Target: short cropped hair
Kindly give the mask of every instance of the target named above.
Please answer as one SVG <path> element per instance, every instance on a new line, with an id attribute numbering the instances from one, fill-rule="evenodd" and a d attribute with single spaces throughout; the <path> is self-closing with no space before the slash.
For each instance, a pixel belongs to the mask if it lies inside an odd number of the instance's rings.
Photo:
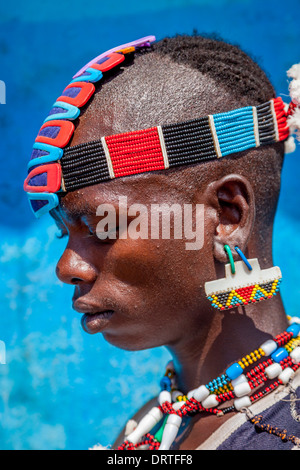
<path id="1" fill-rule="evenodd" d="M 230 44 L 215 36 L 200 36 L 196 34 L 191 36 L 185 35 L 178 35 L 172 38 L 166 38 L 153 45 L 153 51 L 161 55 L 166 55 L 179 64 L 184 64 L 199 71 L 208 76 L 237 96 L 249 97 L 249 105 L 255 106 L 263 103 L 275 97 L 275 92 L 273 87 L 266 74 L 258 64 L 250 56 L 241 50 L 239 46 Z"/>

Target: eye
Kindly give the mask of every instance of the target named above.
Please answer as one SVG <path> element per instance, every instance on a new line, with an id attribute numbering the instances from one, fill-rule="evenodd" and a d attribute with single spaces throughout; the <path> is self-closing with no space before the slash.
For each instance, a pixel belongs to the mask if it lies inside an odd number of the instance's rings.
<path id="1" fill-rule="evenodd" d="M 90 228 L 90 231 L 94 237 L 95 236 L 100 242 L 108 243 L 113 242 L 119 237 L 119 227 L 115 227 L 114 229 L 108 230 L 108 229 L 103 231 L 95 230 L 91 230 Z"/>

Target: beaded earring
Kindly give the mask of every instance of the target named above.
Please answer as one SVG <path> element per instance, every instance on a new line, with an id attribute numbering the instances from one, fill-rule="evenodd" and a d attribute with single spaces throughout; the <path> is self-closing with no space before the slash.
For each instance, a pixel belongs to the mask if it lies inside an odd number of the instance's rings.
<path id="1" fill-rule="evenodd" d="M 258 261 L 256 258 L 248 260 L 237 245 L 235 249 L 242 261 L 234 262 L 233 256 L 229 246 L 225 244 L 224 249 L 227 254 L 229 261 L 225 266 L 225 278 L 212 281 L 206 282 L 204 287 L 207 298 L 211 303 L 213 307 L 222 310 L 234 308 L 240 305 L 245 305 L 258 302 L 258 301 L 271 298 L 277 294 L 282 277 L 280 268 L 276 266 L 266 269 L 261 269 Z"/>

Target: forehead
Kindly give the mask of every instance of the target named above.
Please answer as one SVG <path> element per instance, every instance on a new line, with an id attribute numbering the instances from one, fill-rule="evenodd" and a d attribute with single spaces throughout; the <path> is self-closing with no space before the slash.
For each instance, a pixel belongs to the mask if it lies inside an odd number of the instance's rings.
<path id="1" fill-rule="evenodd" d="M 80 217 L 95 215 L 98 206 L 102 204 L 111 204 L 118 208 L 120 207 L 120 201 L 126 199 L 128 206 L 136 203 L 146 205 L 167 203 L 169 204 L 187 201 L 191 198 L 191 187 L 188 191 L 182 182 L 181 171 L 177 169 L 173 174 L 162 172 L 140 174 L 123 178 L 119 178 L 114 180 L 87 187 L 68 193 L 60 199 L 60 211 L 68 218 L 76 219 Z"/>

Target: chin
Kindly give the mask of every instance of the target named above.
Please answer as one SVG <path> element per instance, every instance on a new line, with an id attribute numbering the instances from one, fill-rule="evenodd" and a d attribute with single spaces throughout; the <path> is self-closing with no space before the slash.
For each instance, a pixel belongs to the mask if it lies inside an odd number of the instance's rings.
<path id="1" fill-rule="evenodd" d="M 115 334 L 107 332 L 102 332 L 103 336 L 106 341 L 116 347 L 123 350 L 128 351 L 141 351 L 146 349 L 150 349 L 166 345 L 162 342 L 158 343 L 154 341 L 154 337 L 145 341 L 145 335 L 138 336 L 136 335 L 128 335 L 128 336 L 120 334 Z"/>

